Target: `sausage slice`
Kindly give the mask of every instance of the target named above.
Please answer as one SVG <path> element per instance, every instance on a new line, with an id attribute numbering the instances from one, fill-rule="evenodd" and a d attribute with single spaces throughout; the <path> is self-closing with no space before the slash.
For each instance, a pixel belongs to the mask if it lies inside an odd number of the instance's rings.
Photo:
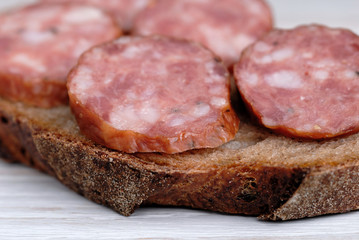
<path id="1" fill-rule="evenodd" d="M 244 48 L 272 29 L 272 17 L 271 12 L 267 4 L 262 0 L 162 0 L 158 0 L 156 3 L 146 9 L 139 14 L 134 24 L 134 33 L 140 35 L 146 35 L 158 34 L 191 40 L 200 42 L 213 51 L 222 58 L 226 66 L 231 66 L 238 61 L 241 53 Z"/>
<path id="2" fill-rule="evenodd" d="M 285 135 L 293 137 L 316 139 L 323 139 L 358 132 L 359 125 L 359 37 L 348 30 L 331 28 L 319 25 L 306 25 L 290 30 L 274 30 L 245 51 L 239 63 L 235 65 L 234 72 L 239 89 L 248 107 L 263 125 Z"/>
<path id="3" fill-rule="evenodd" d="M 114 39 L 120 35 L 121 31 L 111 16 L 94 7 L 69 4 L 38 4 L 5 14 L 0 17 L 0 95 L 6 98 L 42 107 L 51 107 L 67 103 L 66 77 L 71 68 L 75 65 L 78 58 L 83 52 L 94 45 Z"/>
<path id="4" fill-rule="evenodd" d="M 123 37 L 113 42 L 96 47 L 87 52 L 80 58 L 79 63 L 70 74 L 68 80 L 68 86 L 71 106 L 82 132 L 91 139 L 110 148 L 126 152 L 156 152 L 175 153 L 198 148 L 216 147 L 232 139 L 237 131 L 239 121 L 230 104 L 229 81 L 229 73 L 221 62 L 207 49 L 196 43 L 162 37 L 154 36 L 152 37 Z"/>

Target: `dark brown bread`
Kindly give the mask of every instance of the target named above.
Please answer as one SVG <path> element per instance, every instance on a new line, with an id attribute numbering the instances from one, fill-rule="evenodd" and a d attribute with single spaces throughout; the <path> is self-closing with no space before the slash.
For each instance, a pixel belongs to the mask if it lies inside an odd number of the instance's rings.
<path id="1" fill-rule="evenodd" d="M 0 152 L 4 158 L 14 162 L 21 162 L 46 172 L 58 178 L 61 182 L 82 195 L 96 202 L 110 207 L 121 214 L 128 216 L 139 206 L 153 204 L 190 207 L 234 214 L 243 214 L 254 215 L 267 220 L 282 220 L 295 219 L 333 213 L 345 212 L 359 208 L 359 134 L 320 142 L 303 142 L 276 135 L 251 123 L 245 115 L 241 115 L 241 125 L 235 140 L 215 149 L 202 149 L 173 155 L 152 153 L 148 154 L 124 154 L 95 144 L 81 135 L 68 106 L 48 109 L 31 108 L 19 103 L 13 103 L 0 99 Z"/>

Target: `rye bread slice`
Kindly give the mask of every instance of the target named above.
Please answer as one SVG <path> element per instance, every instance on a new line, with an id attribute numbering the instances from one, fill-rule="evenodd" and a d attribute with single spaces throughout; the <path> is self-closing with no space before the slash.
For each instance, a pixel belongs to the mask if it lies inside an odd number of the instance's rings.
<path id="1" fill-rule="evenodd" d="M 9 161 L 20 162 L 46 172 L 54 176 L 65 185 L 94 202 L 105 205 L 128 217 L 138 206 L 157 204 L 162 205 L 181 206 L 227 213 L 253 215 L 266 220 L 285 220 L 316 216 L 325 214 L 346 212 L 359 209 L 359 134 L 330 140 L 305 142 L 277 135 L 252 123 L 243 111 L 239 111 L 241 122 L 239 132 L 234 140 L 218 148 L 195 150 L 172 155 L 156 153 L 127 154 L 115 151 L 96 144 L 87 139 L 80 133 L 77 125 L 68 107 L 59 107 L 51 109 L 34 108 L 0 99 L 0 155 Z"/>

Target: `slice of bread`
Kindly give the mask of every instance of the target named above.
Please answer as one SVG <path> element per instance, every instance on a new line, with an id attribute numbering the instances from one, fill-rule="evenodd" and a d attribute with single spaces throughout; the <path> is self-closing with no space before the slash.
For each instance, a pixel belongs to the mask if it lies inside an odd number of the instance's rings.
<path id="1" fill-rule="evenodd" d="M 154 153 L 129 154 L 117 152 L 93 143 L 81 134 L 68 106 L 49 109 L 34 108 L 0 99 L 0 152 L 2 157 L 13 162 L 21 162 L 46 172 L 54 176 L 67 186 L 87 198 L 104 205 L 108 206 L 121 214 L 128 216 L 139 206 L 152 204 L 189 207 L 233 214 L 241 214 L 254 215 L 266 220 L 285 220 L 316 216 L 324 214 L 345 212 L 359 208 L 359 134 L 325 141 L 305 142 L 276 135 L 252 123 L 240 109 L 241 124 L 236 139 L 218 148 L 195 150 L 173 155 Z"/>

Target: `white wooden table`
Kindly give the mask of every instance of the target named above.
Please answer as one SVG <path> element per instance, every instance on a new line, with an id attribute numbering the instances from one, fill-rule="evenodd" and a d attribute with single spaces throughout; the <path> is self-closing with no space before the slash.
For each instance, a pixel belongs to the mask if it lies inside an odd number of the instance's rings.
<path id="1" fill-rule="evenodd" d="M 280 223 L 262 222 L 253 217 L 239 216 L 233 216 L 196 210 L 177 208 L 140 208 L 131 217 L 124 217 L 106 208 L 93 203 L 74 193 L 50 177 L 24 166 L 8 164 L 0 160 L 0 240 L 5 239 L 131 239 L 196 239 L 200 238 L 219 239 L 359 239 L 359 212 L 355 212 Z M 337 27 L 344 27 L 349 28 L 359 34 L 359 0 L 303 0 L 299 1 L 279 0 L 268 0 L 272 6 L 276 20 L 276 26 L 287 28 L 302 24 L 315 22 Z M 30 2 L 32 0 L 0 0 L 0 9 L 5 10 L 15 5 Z"/>

